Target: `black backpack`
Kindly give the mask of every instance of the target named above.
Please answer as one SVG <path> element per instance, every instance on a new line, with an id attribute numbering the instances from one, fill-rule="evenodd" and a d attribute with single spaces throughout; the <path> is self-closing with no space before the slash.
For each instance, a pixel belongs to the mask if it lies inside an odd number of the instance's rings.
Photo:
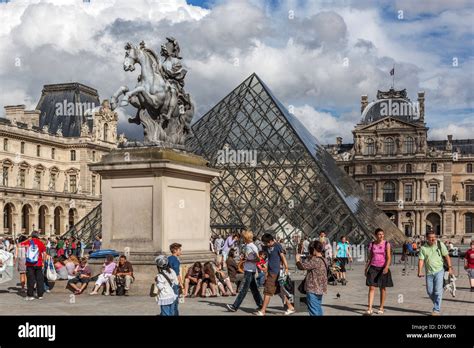
<path id="1" fill-rule="evenodd" d="M 116 296 L 124 296 L 125 292 L 125 279 L 121 277 L 116 277 Z"/>

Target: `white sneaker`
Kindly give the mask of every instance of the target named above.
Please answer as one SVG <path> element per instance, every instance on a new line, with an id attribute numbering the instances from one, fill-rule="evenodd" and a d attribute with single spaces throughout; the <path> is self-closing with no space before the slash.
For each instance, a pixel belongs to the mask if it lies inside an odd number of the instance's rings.
<path id="1" fill-rule="evenodd" d="M 295 313 L 297 311 L 293 309 L 293 310 L 288 309 L 284 314 L 287 315 L 291 315 Z"/>
<path id="2" fill-rule="evenodd" d="M 34 297 L 27 297 L 29 296 L 25 297 L 25 301 L 31 301 L 35 299 Z"/>
<path id="3" fill-rule="evenodd" d="M 38 297 L 39 300 L 42 300 L 44 298 L 42 297 Z"/>
<path id="4" fill-rule="evenodd" d="M 51 291 L 50 290 L 46 290 L 46 293 L 51 293 Z"/>

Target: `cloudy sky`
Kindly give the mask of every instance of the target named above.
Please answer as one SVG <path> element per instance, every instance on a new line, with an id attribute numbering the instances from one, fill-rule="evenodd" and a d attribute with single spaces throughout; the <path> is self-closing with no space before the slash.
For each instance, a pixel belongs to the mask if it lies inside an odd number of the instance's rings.
<path id="1" fill-rule="evenodd" d="M 78 81 L 98 89 L 101 99 L 109 98 L 120 85 L 134 86 L 139 69 L 132 73 L 123 71 L 124 44 L 128 41 L 138 44 L 143 39 L 149 47 L 157 49 L 167 36 L 173 36 L 179 41 L 184 64 L 188 70 L 186 89 L 193 97 L 197 106 L 196 118 L 201 116 L 252 72 L 256 72 L 286 106 L 293 105 L 295 114 L 322 143 L 335 143 L 335 136 L 343 136 L 345 142 L 352 141 L 351 131 L 360 118 L 360 95 L 367 94 L 372 101 L 378 89 L 388 90 L 392 81 L 388 72 L 395 65 L 395 88 L 406 88 L 411 99 L 416 100 L 417 90 L 426 91 L 426 118 L 432 139 L 445 139 L 448 133 L 458 138 L 474 138 L 474 4 L 471 0 L 427 1 L 396 0 L 388 1 L 345 0 L 337 1 L 270 0 L 266 1 L 246 0 L 91 0 L 87 2 L 80 0 L 0 0 L 0 107 L 24 103 L 30 108 L 35 108 L 44 84 Z M 141 133 L 140 127 L 128 124 L 123 113 L 118 131 L 133 137 Z"/>

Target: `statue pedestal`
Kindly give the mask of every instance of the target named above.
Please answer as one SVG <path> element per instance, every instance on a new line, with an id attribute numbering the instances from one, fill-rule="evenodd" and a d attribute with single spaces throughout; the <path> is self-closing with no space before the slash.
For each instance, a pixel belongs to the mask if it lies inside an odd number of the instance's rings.
<path id="1" fill-rule="evenodd" d="M 138 147 L 132 148 L 117 149 L 103 157 L 101 162 L 89 165 L 91 170 L 102 176 L 102 236 L 104 249 L 114 249 L 122 253 L 129 254 L 137 278 L 152 280 L 156 273 L 154 258 L 159 254 L 170 254 L 169 245 L 176 242 L 182 244 L 183 255 L 181 259 L 183 264 L 214 259 L 214 255 L 209 250 L 210 228 L 210 181 L 219 175 L 219 171 L 206 167 L 207 161 L 202 157 L 179 150 L 153 147 Z"/>

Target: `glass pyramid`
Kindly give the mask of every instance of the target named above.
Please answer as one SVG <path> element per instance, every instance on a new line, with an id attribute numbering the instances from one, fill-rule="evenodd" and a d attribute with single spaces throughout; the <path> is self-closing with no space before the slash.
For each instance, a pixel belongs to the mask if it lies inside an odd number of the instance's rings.
<path id="1" fill-rule="evenodd" d="M 387 240 L 399 245 L 404 239 L 404 235 L 374 203 L 368 199 L 358 184 L 337 166 L 334 160 L 317 140 L 276 98 L 256 74 L 253 74 L 192 125 L 194 137 L 188 139 L 187 146 L 189 150 L 208 159 L 211 166 L 221 170 L 221 176 L 211 182 L 211 227 L 244 226 L 259 235 L 269 231 L 284 239 L 295 241 L 294 235 L 315 237 L 323 230 L 332 241 L 345 234 L 353 245 L 373 240 L 373 231 L 378 227 L 384 229 Z"/>

